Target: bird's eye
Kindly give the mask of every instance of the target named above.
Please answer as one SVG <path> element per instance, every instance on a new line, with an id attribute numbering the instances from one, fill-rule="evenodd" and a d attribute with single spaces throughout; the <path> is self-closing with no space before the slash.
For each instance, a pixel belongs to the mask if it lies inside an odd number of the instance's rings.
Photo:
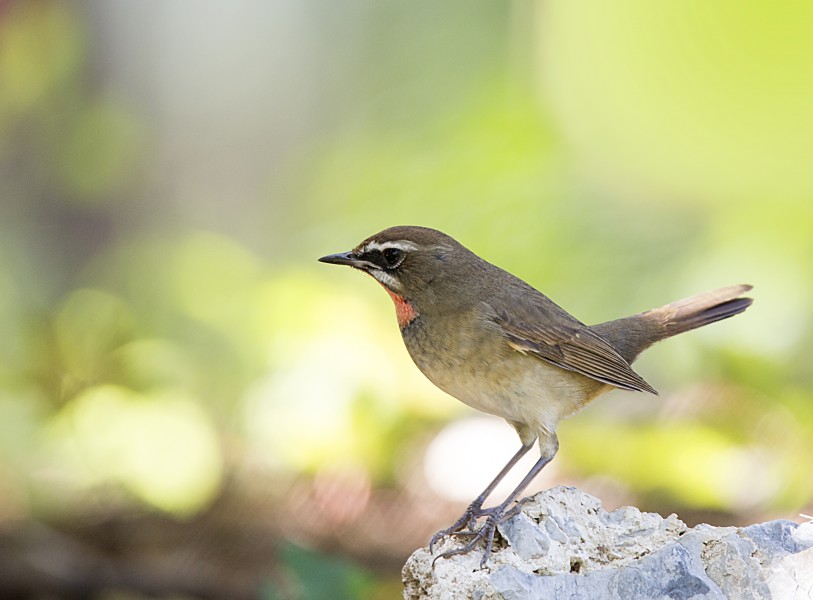
<path id="1" fill-rule="evenodd" d="M 403 259 L 403 251 L 397 248 L 390 247 L 383 250 L 383 255 L 384 259 L 389 267 L 392 268 L 398 266 Z"/>

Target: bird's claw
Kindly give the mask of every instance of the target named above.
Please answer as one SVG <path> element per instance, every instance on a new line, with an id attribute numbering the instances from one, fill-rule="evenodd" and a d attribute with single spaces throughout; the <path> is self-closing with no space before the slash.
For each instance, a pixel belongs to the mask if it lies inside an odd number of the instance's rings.
<path id="1" fill-rule="evenodd" d="M 441 538 L 451 535 L 468 535 L 474 533 L 474 527 L 480 517 L 488 511 L 482 509 L 481 504 L 474 502 L 468 507 L 464 513 L 453 525 L 434 534 L 430 541 L 429 546 L 430 553 L 433 553 L 433 547 Z"/>
<path id="2" fill-rule="evenodd" d="M 502 505 L 486 509 L 473 505 L 469 507 L 461 518 L 450 527 L 435 534 L 429 544 L 430 553 L 432 553 L 434 544 L 443 537 L 451 535 L 472 536 L 471 540 L 463 546 L 444 552 L 435 557 L 432 562 L 432 568 L 439 559 L 467 553 L 474 549 L 481 540 L 486 540 L 486 545 L 480 565 L 481 569 L 485 567 L 492 550 L 495 535 L 498 525 L 512 518 L 520 512 L 525 500 L 517 502 L 509 511 Z M 475 529 L 476 521 L 485 515 L 486 521 L 479 529 Z"/>
<path id="3" fill-rule="evenodd" d="M 486 546 L 480 564 L 480 569 L 484 568 L 491 553 L 492 548 L 497 526 L 501 519 L 493 515 L 488 515 L 484 524 L 481 528 L 476 531 L 453 532 L 453 534 L 472 535 L 472 539 L 464 545 L 442 553 L 435 557 L 432 562 L 433 569 L 435 564 L 439 559 L 467 553 L 473 550 L 481 540 L 486 539 Z"/>

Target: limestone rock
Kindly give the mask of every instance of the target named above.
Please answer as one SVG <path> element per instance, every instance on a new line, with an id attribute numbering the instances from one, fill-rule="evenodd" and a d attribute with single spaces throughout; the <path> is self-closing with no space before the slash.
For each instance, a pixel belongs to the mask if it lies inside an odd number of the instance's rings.
<path id="1" fill-rule="evenodd" d="M 628 506 L 608 513 L 597 499 L 574 488 L 560 487 L 540 493 L 524 503 L 521 512 L 500 527 L 487 567 L 479 569 L 483 549 L 437 561 L 433 570 L 428 547 L 414 552 L 403 569 L 404 599 L 525 600 L 555 598 L 602 600 L 660 599 L 679 600 L 768 599 L 777 600 L 813 600 L 813 523 L 798 524 L 788 521 L 773 521 L 742 528 L 701 525 L 690 529 L 673 514 L 666 518 Z M 460 539 L 446 538 L 435 550 L 436 554 L 456 547 Z"/>

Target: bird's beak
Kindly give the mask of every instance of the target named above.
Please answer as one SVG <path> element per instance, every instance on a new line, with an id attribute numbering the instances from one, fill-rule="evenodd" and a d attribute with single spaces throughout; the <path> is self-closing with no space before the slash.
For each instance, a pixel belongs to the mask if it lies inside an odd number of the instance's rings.
<path id="1" fill-rule="evenodd" d="M 360 267 L 365 261 L 360 260 L 353 252 L 343 252 L 345 253 L 340 253 L 324 256 L 318 259 L 321 262 L 330 264 L 345 265 L 356 267 Z"/>

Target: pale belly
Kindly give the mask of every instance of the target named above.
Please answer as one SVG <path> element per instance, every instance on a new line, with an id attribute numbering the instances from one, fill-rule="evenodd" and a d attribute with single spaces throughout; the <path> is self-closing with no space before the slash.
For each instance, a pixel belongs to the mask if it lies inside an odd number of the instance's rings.
<path id="1" fill-rule="evenodd" d="M 422 330 L 411 331 L 405 330 L 404 340 L 411 356 L 418 367 L 436 386 L 457 399 L 480 411 L 501 417 L 516 425 L 520 425 L 541 436 L 555 432 L 556 426 L 560 420 L 574 413 L 609 386 L 570 371 L 563 370 L 535 356 L 522 354 L 511 348 L 500 338 L 489 337 L 490 343 L 479 340 L 460 340 L 454 335 L 442 337 L 431 343 Z"/>

